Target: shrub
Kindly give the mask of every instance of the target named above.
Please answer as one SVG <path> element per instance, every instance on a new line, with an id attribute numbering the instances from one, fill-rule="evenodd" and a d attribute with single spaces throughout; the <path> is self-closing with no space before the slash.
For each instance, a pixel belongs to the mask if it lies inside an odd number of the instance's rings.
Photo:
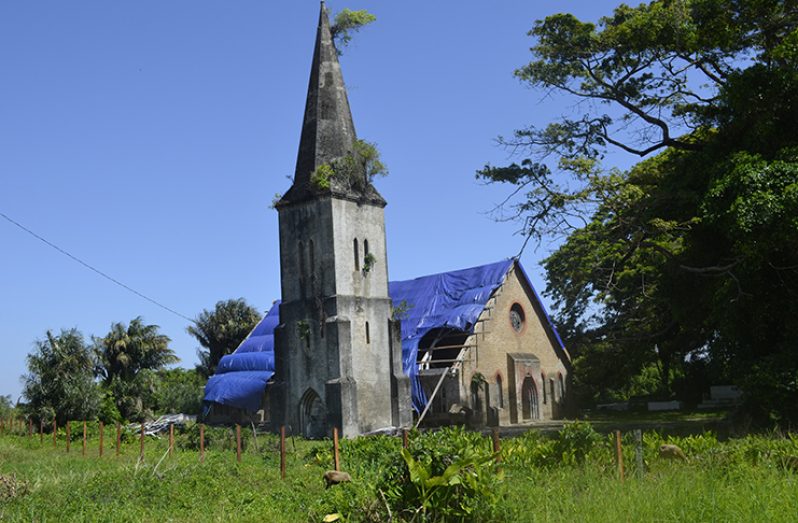
<path id="1" fill-rule="evenodd" d="M 235 430 L 229 427 L 223 427 L 205 426 L 204 436 L 205 440 L 205 449 L 210 450 L 223 450 L 227 451 L 236 449 Z M 175 446 L 180 449 L 195 451 L 199 450 L 200 446 L 200 428 L 199 424 L 193 423 L 188 423 L 176 434 L 175 441 Z M 247 439 L 242 437 L 242 448 L 245 448 Z"/>
<path id="2" fill-rule="evenodd" d="M 565 424 L 561 430 L 557 434 L 553 448 L 553 454 L 560 463 L 568 465 L 582 464 L 590 453 L 593 451 L 602 440 L 601 435 L 596 432 L 590 423 L 577 421 Z"/>
<path id="3" fill-rule="evenodd" d="M 469 432 L 457 427 L 417 435 L 411 439 L 408 449 L 401 451 L 402 466 L 389 469 L 378 484 L 379 491 L 383 493 L 395 512 L 411 517 L 421 513 L 426 520 L 491 520 L 495 514 L 497 503 L 501 494 L 500 483 L 503 476 L 495 461 L 490 441 L 479 434 Z"/>

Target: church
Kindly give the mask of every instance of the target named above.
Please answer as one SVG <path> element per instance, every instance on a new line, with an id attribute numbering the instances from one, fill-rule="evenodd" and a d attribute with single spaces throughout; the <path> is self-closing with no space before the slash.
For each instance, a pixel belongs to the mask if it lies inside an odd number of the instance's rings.
<path id="1" fill-rule="evenodd" d="M 205 389 L 206 418 L 212 422 L 255 420 L 276 427 L 283 425 L 309 438 L 326 437 L 335 426 L 346 437 L 422 425 L 467 424 L 474 427 L 516 425 L 563 416 L 570 358 L 552 322 L 518 259 L 509 259 L 470 268 L 388 283 L 384 210 L 387 202 L 371 183 L 367 155 L 357 138 L 326 8 L 322 2 L 311 69 L 307 99 L 293 184 L 275 205 L 279 219 L 281 298 L 234 353 L 223 357 Z"/>

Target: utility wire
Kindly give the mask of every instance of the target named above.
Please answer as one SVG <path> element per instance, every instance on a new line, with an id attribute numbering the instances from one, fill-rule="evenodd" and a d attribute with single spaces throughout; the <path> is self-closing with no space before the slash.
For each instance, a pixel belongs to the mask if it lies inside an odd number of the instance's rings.
<path id="1" fill-rule="evenodd" d="M 49 241 L 0 211 L 0 216 L 12 224 L 64 255 L 106 279 L 134 294 L 171 313 L 194 324 L 195 320 L 172 309 L 121 282 L 89 264 Z"/>

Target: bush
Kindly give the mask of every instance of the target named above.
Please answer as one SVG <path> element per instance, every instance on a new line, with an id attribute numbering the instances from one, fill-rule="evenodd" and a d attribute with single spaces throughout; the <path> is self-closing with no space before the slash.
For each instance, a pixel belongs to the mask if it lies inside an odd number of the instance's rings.
<path id="1" fill-rule="evenodd" d="M 567 423 L 558 433 L 553 446 L 553 455 L 561 463 L 567 465 L 574 465 L 584 463 L 587 457 L 598 445 L 602 440 L 602 436 L 595 431 L 590 423 L 577 421 L 572 423 Z"/>
<path id="2" fill-rule="evenodd" d="M 401 452 L 402 465 L 388 469 L 378 484 L 378 490 L 383 493 L 395 512 L 410 518 L 422 513 L 425 520 L 459 520 L 463 521 L 495 519 L 497 503 L 501 495 L 501 481 L 503 476 L 495 461 L 490 440 L 476 433 L 468 432 L 459 426 L 417 435 L 411 439 L 407 450 Z"/>
<path id="3" fill-rule="evenodd" d="M 231 427 L 221 426 L 206 426 L 204 430 L 204 448 L 207 450 L 231 451 L 236 449 L 236 444 L 235 429 Z M 197 451 L 200 449 L 200 425 L 196 423 L 187 423 L 182 429 L 176 430 L 175 441 L 175 446 L 180 449 L 186 450 Z M 244 437 L 244 429 L 242 426 L 242 450 L 246 450 L 248 438 Z"/>
<path id="4" fill-rule="evenodd" d="M 598 450 L 603 439 L 601 435 L 595 431 L 590 423 L 578 421 L 566 424 L 553 438 L 548 438 L 535 431 L 530 431 L 519 437 L 506 441 L 502 454 L 506 460 L 511 466 L 549 468 L 559 465 L 579 465 L 584 463 L 592 453 Z"/>
<path id="5" fill-rule="evenodd" d="M 516 438 L 506 440 L 502 446 L 502 459 L 509 465 L 527 469 L 532 467 L 539 468 L 547 468 L 553 466 L 557 461 L 555 454 L 555 442 L 553 439 L 544 437 L 540 432 L 532 430 Z"/>

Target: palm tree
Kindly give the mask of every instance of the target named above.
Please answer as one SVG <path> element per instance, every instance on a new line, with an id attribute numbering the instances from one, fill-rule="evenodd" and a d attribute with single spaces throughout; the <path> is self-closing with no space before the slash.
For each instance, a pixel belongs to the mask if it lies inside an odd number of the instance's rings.
<path id="1" fill-rule="evenodd" d="M 113 397 L 120 414 L 127 419 L 142 419 L 147 417 L 154 401 L 155 383 L 155 372 L 167 365 L 179 361 L 168 345 L 171 340 L 168 336 L 159 333 L 159 325 L 145 325 L 141 317 L 136 317 L 127 326 L 122 323 L 114 323 L 106 337 L 93 339 L 96 362 L 96 375 L 102 379 L 104 387 Z"/>
<path id="2" fill-rule="evenodd" d="M 126 326 L 122 323 L 113 323 L 110 332 L 103 338 L 95 338 L 95 352 L 98 362 L 97 372 L 105 384 L 109 384 L 116 378 L 125 381 L 132 381 L 142 369 L 157 370 L 169 364 L 179 361 L 168 345 L 171 340 L 168 336 L 158 333 L 159 325 L 145 325 L 141 317 L 137 317 Z"/>
<path id="3" fill-rule="evenodd" d="M 197 366 L 197 370 L 206 377 L 213 374 L 222 356 L 232 353 L 258 323 L 262 315 L 243 298 L 226 300 L 217 302 L 213 311 L 203 310 L 197 317 L 194 324 L 187 327 L 188 333 L 195 337 L 203 348 L 198 350 L 200 362 Z"/>

